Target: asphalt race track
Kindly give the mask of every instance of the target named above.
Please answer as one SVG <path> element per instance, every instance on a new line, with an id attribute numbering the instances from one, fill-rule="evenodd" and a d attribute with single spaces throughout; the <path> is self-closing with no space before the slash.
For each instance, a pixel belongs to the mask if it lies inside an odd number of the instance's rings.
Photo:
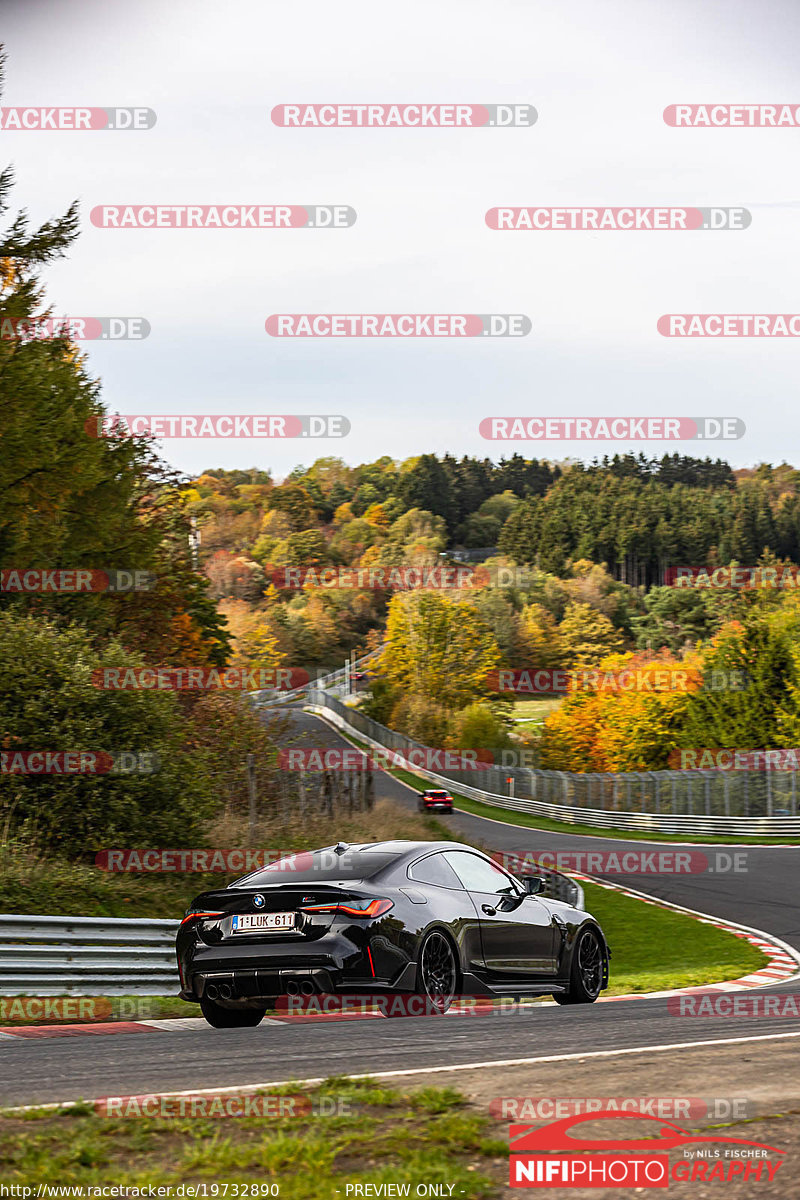
<path id="1" fill-rule="evenodd" d="M 448 1068 L 528 1064 L 526 1075 L 532 1087 L 543 1082 L 548 1064 L 529 1060 L 574 1058 L 616 1061 L 615 1051 L 630 1050 L 632 1059 L 676 1058 L 697 1043 L 716 1043 L 757 1050 L 760 1038 L 795 1059 L 800 1045 L 800 1018 L 680 1017 L 669 1014 L 665 997 L 602 1002 L 568 1009 L 552 1005 L 538 1006 L 532 1014 L 329 1021 L 286 1025 L 264 1023 L 255 1030 L 214 1030 L 205 1026 L 159 1030 L 151 1033 L 35 1039 L 7 1038 L 0 1040 L 0 1105 L 27 1104 L 124 1095 L 266 1084 L 339 1075 L 423 1071 L 416 1083 L 443 1083 Z M 774 934 L 800 951 L 800 847 L 746 849 L 746 872 L 671 876 L 607 876 L 611 880 L 689 907 Z M 646 843 L 587 838 L 529 830 L 464 814 L 441 818 L 485 848 L 523 853 L 564 850 L 623 850 L 648 848 Z M 341 737 L 312 715 L 292 710 L 295 744 L 341 746 Z M 377 776 L 375 794 L 415 807 L 415 796 L 390 776 Z M 773 990 L 800 993 L 800 982 Z"/>
<path id="2" fill-rule="evenodd" d="M 540 1007 L 534 1016 L 415 1018 L 312 1022 L 292 1026 L 263 1024 L 254 1030 L 214 1030 L 204 1026 L 194 1031 L 35 1040 L 7 1039 L 0 1050 L 3 1066 L 0 1102 L 5 1105 L 252 1085 L 328 1077 L 334 1075 L 411 1071 L 415 1068 L 479 1066 L 566 1055 L 591 1056 L 592 1052 L 670 1046 L 790 1033 L 800 1038 L 800 1022 L 794 1019 L 767 1022 L 751 1019 L 669 1017 L 664 999 L 605 1003 L 573 1010 L 550 1006 Z M 546 1063 L 537 1068 L 532 1063 L 531 1084 L 543 1082 Z M 787 1057 L 798 1053 L 794 1038 L 786 1038 Z M 419 1083 L 438 1083 L 436 1073 L 421 1077 Z"/>
<path id="3" fill-rule="evenodd" d="M 800 951 L 800 846 L 792 847 L 746 847 L 738 852 L 746 855 L 744 873 L 653 875 L 594 874 L 665 900 L 774 934 Z M 488 850 L 526 854 L 545 851 L 616 851 L 675 848 L 676 843 L 651 843 L 539 831 L 456 812 L 438 819 Z M 347 744 L 333 727 L 312 715 L 298 711 L 293 713 L 297 746 L 339 746 Z M 416 796 L 403 784 L 389 775 L 376 775 L 376 795 L 416 809 Z M 698 846 L 713 861 L 717 850 L 731 856 L 731 847 Z"/>

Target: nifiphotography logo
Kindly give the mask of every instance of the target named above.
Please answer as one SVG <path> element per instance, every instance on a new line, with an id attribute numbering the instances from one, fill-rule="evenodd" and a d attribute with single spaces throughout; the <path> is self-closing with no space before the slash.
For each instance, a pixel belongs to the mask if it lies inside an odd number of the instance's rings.
<path id="1" fill-rule="evenodd" d="M 640 1113 L 607 1109 L 600 1112 L 576 1114 L 540 1127 L 512 1124 L 509 1129 L 510 1149 L 510 1187 L 596 1187 L 667 1188 L 671 1181 L 701 1183 L 743 1181 L 757 1185 L 771 1182 L 782 1165 L 784 1151 L 766 1144 L 716 1133 L 709 1135 L 695 1134 L 677 1125 Z M 570 1135 L 574 1126 L 601 1119 L 622 1122 L 633 1120 L 650 1122 L 658 1127 L 650 1137 L 596 1138 Z M 668 1151 L 680 1148 L 683 1156 L 671 1164 Z M 688 1149 L 701 1144 L 703 1149 Z"/>

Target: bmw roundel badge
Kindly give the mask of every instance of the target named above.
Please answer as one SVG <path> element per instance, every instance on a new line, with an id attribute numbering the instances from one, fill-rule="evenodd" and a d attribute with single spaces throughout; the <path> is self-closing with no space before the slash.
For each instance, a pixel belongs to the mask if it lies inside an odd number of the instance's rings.
<path id="1" fill-rule="evenodd" d="M 260 894 L 256 894 L 253 898 L 253 903 L 254 907 L 259 908 L 263 908 L 265 901 L 264 896 Z"/>

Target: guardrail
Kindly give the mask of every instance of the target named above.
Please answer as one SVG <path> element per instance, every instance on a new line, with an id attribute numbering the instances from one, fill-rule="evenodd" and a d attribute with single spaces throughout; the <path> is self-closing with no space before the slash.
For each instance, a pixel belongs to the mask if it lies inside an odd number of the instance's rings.
<path id="1" fill-rule="evenodd" d="M 581 910 L 585 910 L 585 897 L 583 888 L 573 879 L 551 868 L 537 866 L 534 872 L 545 880 L 545 886 L 541 894 L 547 897 L 561 901 Z M 516 874 L 512 863 L 505 862 L 505 866 L 512 874 Z M 525 874 L 532 874 L 531 868 L 526 867 Z"/>
<path id="2" fill-rule="evenodd" d="M 0 995 L 30 995 L 43 996 L 66 995 L 175 995 L 180 988 L 173 942 L 179 922 L 173 920 L 127 919 L 0 914 Z"/>
<path id="3" fill-rule="evenodd" d="M 429 748 L 376 722 L 316 688 L 307 689 L 307 706 L 330 720 L 338 727 L 377 748 L 390 749 L 406 761 L 408 770 L 430 782 L 492 807 L 533 814 L 569 825 L 576 824 L 616 830 L 688 835 L 735 837 L 800 837 L 800 818 L 797 814 L 797 772 L 673 771 L 600 775 L 530 769 L 497 767 L 440 774 L 416 764 Z M 502 794 L 498 784 L 511 776 L 516 795 Z"/>
<path id="4" fill-rule="evenodd" d="M 40 916 L 34 915 L 0 914 L 0 996 L 71 996 L 176 995 L 180 988 L 173 942 L 179 923 L 175 920 Z M 547 885 L 542 893 L 581 908 L 585 907 L 583 889 L 576 882 L 553 870 L 540 869 Z"/>
<path id="5" fill-rule="evenodd" d="M 323 690 L 335 687 L 345 683 L 347 673 L 344 667 L 338 669 L 313 681 L 287 692 L 277 692 L 273 689 L 268 691 L 255 691 L 250 694 L 253 703 L 260 709 L 289 704 L 304 697 L 311 690 Z M 382 652 L 382 646 L 354 661 L 351 666 L 356 669 L 366 666 Z"/>

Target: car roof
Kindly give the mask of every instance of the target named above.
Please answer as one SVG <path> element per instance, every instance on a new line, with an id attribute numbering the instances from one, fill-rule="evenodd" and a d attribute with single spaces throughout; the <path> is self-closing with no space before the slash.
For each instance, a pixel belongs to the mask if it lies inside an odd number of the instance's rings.
<path id="1" fill-rule="evenodd" d="M 401 872 L 419 858 L 432 853 L 448 851 L 459 851 L 486 856 L 483 852 L 470 845 L 449 841 L 384 840 L 379 842 L 351 844 L 337 843 L 342 852 L 350 856 L 350 866 L 356 868 L 359 864 L 352 857 L 364 852 L 364 875 L 360 877 L 355 869 L 348 874 L 351 881 L 384 878 L 391 881 L 395 872 Z M 257 882 L 258 887 L 281 886 L 289 881 L 262 878 L 268 873 L 269 868 L 260 868 L 255 871 L 234 881 L 228 887 L 240 887 Z M 331 851 L 338 847 L 329 846 L 308 852 L 312 855 Z M 387 861 L 377 864 L 368 860 L 371 855 L 385 857 Z"/>
<path id="2" fill-rule="evenodd" d="M 388 854 L 395 853 L 397 861 L 406 858 L 413 858 L 424 852 L 429 852 L 451 850 L 460 850 L 480 854 L 484 853 L 470 845 L 449 841 L 423 841 L 401 840 L 389 840 L 380 842 L 352 845 L 348 846 L 348 851 L 368 851 L 373 853 L 377 851 Z"/>

